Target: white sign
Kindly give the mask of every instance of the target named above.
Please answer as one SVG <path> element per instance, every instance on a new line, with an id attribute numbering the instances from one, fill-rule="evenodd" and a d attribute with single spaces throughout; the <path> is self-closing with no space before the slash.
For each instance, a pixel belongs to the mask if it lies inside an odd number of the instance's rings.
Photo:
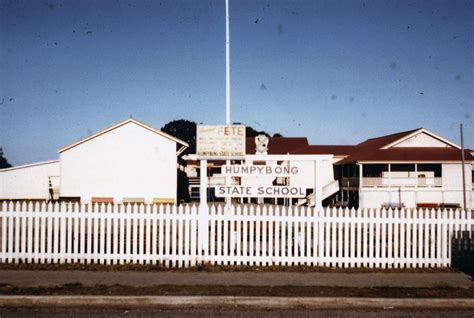
<path id="1" fill-rule="evenodd" d="M 274 179 L 290 178 L 299 174 L 300 172 L 297 166 L 290 167 L 286 165 L 223 165 L 221 168 L 221 174 L 226 177 L 263 177 L 263 181 L 268 179 L 269 185 L 263 185 L 248 184 L 234 185 L 218 185 L 214 187 L 216 197 L 250 197 L 259 198 L 264 197 L 276 198 L 280 197 L 287 198 L 299 198 L 306 197 L 306 188 L 297 187 L 285 185 L 276 185 L 272 184 Z"/>
<path id="2" fill-rule="evenodd" d="M 218 197 L 250 197 L 255 198 L 264 197 L 279 198 L 277 197 L 288 198 L 301 198 L 306 197 L 306 189 L 301 187 L 279 186 L 261 186 L 257 187 L 247 186 L 219 186 L 215 188 L 215 195 Z"/>
<path id="3" fill-rule="evenodd" d="M 286 177 L 295 176 L 299 174 L 299 170 L 297 166 L 290 167 L 286 166 L 277 165 L 273 166 L 269 165 L 223 165 L 221 168 L 221 174 L 227 176 L 265 176 L 282 177 Z"/>
<path id="4" fill-rule="evenodd" d="M 197 159 L 242 159 L 245 157 L 246 143 L 245 126 L 241 125 L 218 125 L 214 126 L 206 125 L 197 125 L 196 148 Z"/>

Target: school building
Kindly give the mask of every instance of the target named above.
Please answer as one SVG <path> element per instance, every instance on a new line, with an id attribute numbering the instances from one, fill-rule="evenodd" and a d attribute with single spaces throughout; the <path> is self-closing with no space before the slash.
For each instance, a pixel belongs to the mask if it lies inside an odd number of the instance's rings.
<path id="1" fill-rule="evenodd" d="M 472 208 L 474 200 L 472 174 L 473 153 L 469 150 L 464 151 L 465 163 L 463 171 L 460 146 L 423 128 L 412 130 L 366 140 L 356 145 L 309 145 L 307 138 L 288 137 L 261 139 L 257 144 L 255 138 L 246 138 L 246 149 L 247 159 L 230 161 L 231 165 L 256 167 L 264 166 L 274 172 L 282 171 L 291 173 L 229 176 L 222 172 L 226 161 L 207 160 L 207 196 L 210 201 L 222 201 L 226 200 L 215 191 L 224 185 L 237 186 L 243 189 L 257 188 L 260 195 L 254 197 L 237 192 L 229 202 L 315 206 L 316 194 L 323 206 L 336 206 L 362 208 L 399 207 L 413 208 L 422 207 L 463 207 L 463 181 L 465 185 L 466 207 Z M 178 170 L 186 170 L 187 184 L 191 201 L 198 201 L 200 192 L 200 161 L 187 158 L 185 169 L 178 164 L 178 159 L 187 147 L 187 143 L 139 121 L 130 118 L 64 147 L 59 150 L 59 159 L 0 170 L 0 200 L 71 201 L 85 203 L 103 202 L 124 203 L 178 203 Z M 322 158 L 317 165 L 303 158 Z"/>
<path id="2" fill-rule="evenodd" d="M 59 159 L 50 161 L 15 167 L 0 170 L 0 200 L 71 201 L 85 203 L 103 202 L 124 203 L 177 203 L 177 182 L 178 156 L 188 147 L 187 143 L 141 122 L 135 119 L 130 118 L 62 148 L 59 151 Z"/>

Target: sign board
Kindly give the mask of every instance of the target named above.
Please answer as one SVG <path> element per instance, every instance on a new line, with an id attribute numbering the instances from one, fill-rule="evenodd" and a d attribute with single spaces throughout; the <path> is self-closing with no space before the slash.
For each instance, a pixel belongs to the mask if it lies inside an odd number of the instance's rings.
<path id="1" fill-rule="evenodd" d="M 216 186 L 215 189 L 215 195 L 218 197 L 241 197 L 264 198 L 302 198 L 306 197 L 306 189 L 300 187 L 282 186 L 257 186 L 259 187 L 251 186 Z"/>
<path id="2" fill-rule="evenodd" d="M 245 156 L 246 141 L 245 126 L 241 125 L 197 125 L 196 148 L 197 159 L 243 159 Z"/>
<path id="3" fill-rule="evenodd" d="M 291 167 L 279 165 L 223 165 L 221 168 L 221 174 L 227 176 L 248 176 L 287 177 L 295 176 L 300 173 L 298 167 L 296 166 Z"/>
<path id="4" fill-rule="evenodd" d="M 246 184 L 236 185 L 218 185 L 214 186 L 216 196 L 225 198 L 232 197 L 274 198 L 301 198 L 306 197 L 306 188 L 284 185 L 286 184 L 278 185 L 273 184 L 274 178 L 290 178 L 301 174 L 297 165 L 290 167 L 286 165 L 223 165 L 221 168 L 221 174 L 226 177 L 255 177 L 265 181 L 263 185 L 258 185 L 250 180 L 245 181 Z"/>

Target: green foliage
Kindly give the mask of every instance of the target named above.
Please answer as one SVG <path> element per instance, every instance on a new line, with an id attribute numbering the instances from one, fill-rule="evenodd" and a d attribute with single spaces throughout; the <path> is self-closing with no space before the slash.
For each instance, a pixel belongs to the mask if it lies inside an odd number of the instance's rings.
<path id="1" fill-rule="evenodd" d="M 0 169 L 2 169 L 12 167 L 12 166 L 7 160 L 4 156 L 4 153 L 2 148 L 0 146 Z"/>
<path id="2" fill-rule="evenodd" d="M 195 122 L 183 119 L 174 120 L 164 125 L 161 129 L 162 131 L 171 135 L 188 143 L 190 147 L 186 149 L 185 154 L 191 153 L 195 153 L 196 137 L 196 124 Z"/>

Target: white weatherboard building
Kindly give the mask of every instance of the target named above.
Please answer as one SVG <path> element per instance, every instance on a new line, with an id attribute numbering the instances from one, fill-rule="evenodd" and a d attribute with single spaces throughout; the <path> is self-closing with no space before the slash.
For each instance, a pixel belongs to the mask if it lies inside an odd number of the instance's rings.
<path id="1" fill-rule="evenodd" d="M 463 172 L 461 147 L 423 128 L 412 130 L 390 135 L 369 139 L 357 145 L 348 147 L 342 160 L 335 163 L 336 176 L 340 180 L 341 192 L 340 198 L 348 204 L 362 208 L 401 207 L 414 208 L 463 207 Z M 473 208 L 473 199 L 472 166 L 474 158 L 470 150 L 464 150 L 465 164 L 464 168 L 466 196 L 466 208 Z"/>
<path id="2" fill-rule="evenodd" d="M 52 161 L 42 162 L 33 164 L 9 168 L 0 170 L 0 199 L 8 199 L 17 200 L 21 199 L 38 200 L 42 201 L 49 199 L 49 180 L 51 180 L 52 184 L 58 180 L 60 173 L 60 160 L 54 160 Z"/>
<path id="3" fill-rule="evenodd" d="M 319 172 L 321 176 L 323 206 L 344 206 L 366 208 L 397 207 L 416 208 L 463 207 L 463 185 L 461 157 L 461 150 L 459 146 L 423 128 L 370 139 L 356 145 L 309 145 L 306 138 L 270 138 L 268 146 L 268 154 L 293 155 L 332 155 L 332 159 L 322 162 Z M 307 189 L 308 196 L 287 201 L 281 199 L 266 202 L 282 204 L 304 204 L 314 205 L 314 166 L 307 161 L 289 162 L 269 163 L 275 165 L 295 167 L 304 172 L 289 178 L 259 177 L 241 177 L 230 180 L 235 185 L 267 185 L 273 182 Z M 473 208 L 474 196 L 472 177 L 472 165 L 474 158 L 470 150 L 465 150 L 465 167 L 466 208 Z M 197 162 L 189 159 L 187 170 L 190 181 L 190 192 L 192 200 L 199 198 L 199 191 Z M 221 171 L 224 161 L 208 161 L 210 187 L 224 183 L 224 177 Z M 255 154 L 255 141 L 251 138 L 247 138 L 246 154 Z M 240 198 L 237 194 L 233 200 L 248 202 L 262 202 L 261 199 Z M 213 193 L 210 188 L 211 199 Z"/>
<path id="4" fill-rule="evenodd" d="M 68 201 L 79 201 L 84 203 L 95 202 L 108 202 L 123 203 L 127 202 L 164 203 L 177 203 L 177 158 L 188 145 L 184 142 L 159 130 L 153 128 L 134 119 L 130 118 L 115 125 L 63 148 L 59 150 L 60 156 L 59 160 L 16 167 L 0 170 L 0 200 L 17 200 L 28 199 L 41 200 L 60 199 Z"/>
<path id="5" fill-rule="evenodd" d="M 287 188 L 298 189 L 297 195 L 235 195 L 232 200 L 240 202 L 310 205 L 315 205 L 314 188 L 321 189 L 317 196 L 323 201 L 323 206 L 344 206 L 366 208 L 395 207 L 420 208 L 463 206 L 463 189 L 461 151 L 459 146 L 425 129 L 413 130 L 370 139 L 356 145 L 309 145 L 306 138 L 269 138 L 267 157 L 258 155 L 254 138 L 247 138 L 245 160 L 231 163 L 240 165 L 283 167 L 297 172 L 287 175 L 226 175 L 222 170 L 225 161 L 208 160 L 208 192 L 210 200 L 224 201 L 223 197 L 215 192 L 217 186 L 226 185 L 269 189 L 273 191 L 283 191 Z M 188 145 L 184 142 L 134 119 L 128 119 L 59 150 L 60 158 L 56 160 L 0 170 L 0 200 L 55 200 L 88 202 L 114 202 L 177 203 L 177 159 Z M 189 189 L 192 200 L 198 200 L 200 191 L 199 161 L 188 160 L 186 171 L 189 178 Z M 474 158 L 470 150 L 465 150 L 465 168 L 466 208 L 472 208 L 474 200 L 472 176 L 472 165 Z M 326 160 L 320 160 L 316 174 L 320 183 L 315 185 L 315 164 L 298 158 L 326 155 Z"/>

